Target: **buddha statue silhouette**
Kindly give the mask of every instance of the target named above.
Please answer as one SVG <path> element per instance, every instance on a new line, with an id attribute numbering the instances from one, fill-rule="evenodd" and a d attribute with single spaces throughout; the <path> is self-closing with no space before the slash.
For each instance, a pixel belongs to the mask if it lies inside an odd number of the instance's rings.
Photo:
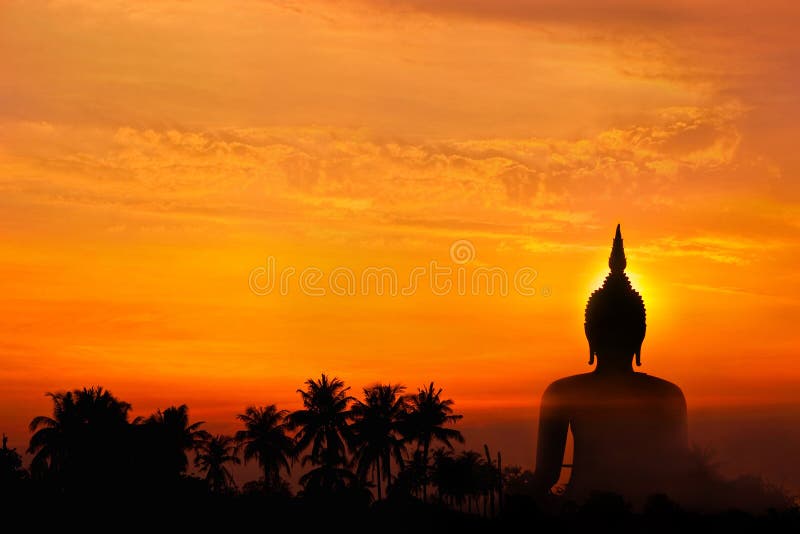
<path id="1" fill-rule="evenodd" d="M 563 463 L 568 430 L 572 432 L 574 445 L 571 477 L 566 491 L 571 497 L 582 498 L 594 491 L 608 491 L 622 494 L 635 502 L 638 498 L 661 492 L 670 494 L 679 490 L 680 477 L 688 449 L 686 403 L 681 389 L 670 382 L 632 370 L 632 359 L 641 366 L 641 347 L 645 336 L 646 320 L 643 298 L 633 289 L 625 272 L 626 260 L 620 228 L 618 224 L 609 261 L 610 272 L 601 287 L 592 293 L 586 306 L 584 327 L 589 346 L 589 364 L 597 364 L 592 372 L 567 377 L 553 382 L 545 391 L 541 401 L 535 478 L 540 490 L 549 491 L 558 481 Z"/>

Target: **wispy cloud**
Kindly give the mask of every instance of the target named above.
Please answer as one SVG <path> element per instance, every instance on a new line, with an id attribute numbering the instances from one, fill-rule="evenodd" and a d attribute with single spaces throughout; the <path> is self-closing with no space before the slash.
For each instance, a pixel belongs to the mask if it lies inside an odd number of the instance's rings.
<path id="1" fill-rule="evenodd" d="M 718 109 L 668 109 L 653 115 L 652 123 L 623 129 L 615 128 L 585 138 L 572 140 L 549 138 L 456 140 L 427 143 L 382 140 L 364 130 L 355 131 L 327 128 L 260 128 L 193 131 L 120 128 L 110 133 L 95 129 L 82 130 L 72 126 L 24 122 L 7 123 L 6 134 L 14 148 L 3 161 L 5 173 L 0 185 L 21 202 L 99 204 L 173 216 L 179 213 L 239 218 L 306 210 L 323 214 L 424 222 L 436 225 L 449 220 L 493 221 L 508 227 L 529 228 L 543 221 L 557 225 L 589 223 L 591 214 L 611 199 L 628 198 L 633 205 L 652 197 L 654 205 L 677 191 L 691 188 L 693 180 L 721 168 L 735 172 L 738 134 L 734 121 L 738 115 L 726 107 Z"/>

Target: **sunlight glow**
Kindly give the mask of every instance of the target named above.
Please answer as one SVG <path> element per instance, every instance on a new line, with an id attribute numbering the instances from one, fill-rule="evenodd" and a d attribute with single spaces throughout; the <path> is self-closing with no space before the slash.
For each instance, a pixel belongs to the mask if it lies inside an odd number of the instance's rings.
<path id="1" fill-rule="evenodd" d="M 234 428 L 236 411 L 251 403 L 273 403 L 292 410 L 302 381 L 323 371 L 342 377 L 355 391 L 380 379 L 412 388 L 435 379 L 465 412 L 465 425 L 492 425 L 508 409 L 532 439 L 534 414 L 543 389 L 556 378 L 586 370 L 587 343 L 581 327 L 587 298 L 604 281 L 615 225 L 621 223 L 632 284 L 644 297 L 648 326 L 643 366 L 686 387 L 689 405 L 798 402 L 800 328 L 798 249 L 800 104 L 796 73 L 796 2 L 787 2 L 780 18 L 738 1 L 725 2 L 725 18 L 704 2 L 657 2 L 646 9 L 619 1 L 612 10 L 590 8 L 593 3 L 521 2 L 415 2 L 395 10 L 375 2 L 302 2 L 302 10 L 277 2 L 237 2 L 232 10 L 217 2 L 28 2 L 4 1 L 0 18 L 0 57 L 9 65 L 0 87 L 0 290 L 0 428 L 22 449 L 30 419 L 49 408 L 43 392 L 99 384 L 133 404 L 136 416 L 183 401 L 216 432 Z M 295 265 L 294 288 L 304 267 L 391 267 L 406 276 L 413 265 L 448 264 L 448 247 L 461 239 L 475 243 L 477 263 L 514 273 L 524 264 L 536 269 L 535 296 L 434 296 L 429 290 L 397 297 L 253 295 L 247 275 L 272 255 L 280 266 Z M 515 438 L 500 444 L 517 463 L 531 463 L 530 445 Z"/>

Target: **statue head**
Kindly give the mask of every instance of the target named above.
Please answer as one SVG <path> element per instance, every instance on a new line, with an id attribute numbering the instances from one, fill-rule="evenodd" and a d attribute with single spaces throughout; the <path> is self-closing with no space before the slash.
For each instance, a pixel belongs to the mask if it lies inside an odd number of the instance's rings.
<path id="1" fill-rule="evenodd" d="M 624 271 L 627 265 L 619 224 L 616 231 L 609 262 L 610 271 L 601 287 L 593 292 L 588 301 L 585 312 L 585 332 L 589 345 L 590 355 L 589 364 L 593 365 L 595 356 L 599 358 L 626 358 L 629 366 L 631 356 L 636 355 L 636 366 L 641 365 L 640 354 L 646 328 L 646 319 L 644 303 L 639 293 L 632 288 L 630 281 Z"/>

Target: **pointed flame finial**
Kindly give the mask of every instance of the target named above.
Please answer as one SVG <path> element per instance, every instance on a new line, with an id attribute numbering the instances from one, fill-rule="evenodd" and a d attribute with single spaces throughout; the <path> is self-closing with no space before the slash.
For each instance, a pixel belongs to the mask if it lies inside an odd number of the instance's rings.
<path id="1" fill-rule="evenodd" d="M 608 265 L 612 273 L 623 273 L 627 264 L 623 246 L 623 240 L 621 234 L 620 224 L 618 224 L 616 230 L 616 234 L 614 239 L 611 253 L 609 259 Z"/>

